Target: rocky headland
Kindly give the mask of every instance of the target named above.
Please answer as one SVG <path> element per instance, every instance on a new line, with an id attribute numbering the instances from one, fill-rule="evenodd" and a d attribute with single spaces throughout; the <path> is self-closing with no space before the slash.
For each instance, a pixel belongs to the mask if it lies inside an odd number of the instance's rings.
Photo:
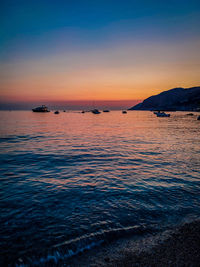
<path id="1" fill-rule="evenodd" d="M 144 100 L 143 102 L 136 105 L 130 108 L 129 110 L 155 110 L 176 111 L 200 111 L 200 87 L 193 87 L 191 88 L 175 88 L 165 91 L 164 91 L 159 94 L 150 97 Z"/>

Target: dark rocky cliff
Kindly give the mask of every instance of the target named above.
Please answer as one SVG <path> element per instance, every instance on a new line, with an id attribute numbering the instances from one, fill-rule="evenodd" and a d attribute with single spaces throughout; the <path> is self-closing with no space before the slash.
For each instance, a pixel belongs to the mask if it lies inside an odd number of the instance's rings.
<path id="1" fill-rule="evenodd" d="M 157 95 L 152 96 L 144 100 L 143 102 L 136 105 L 129 109 L 130 110 L 184 110 L 191 110 L 189 111 L 200 109 L 200 87 L 193 87 L 191 88 L 176 88 L 165 91 Z"/>

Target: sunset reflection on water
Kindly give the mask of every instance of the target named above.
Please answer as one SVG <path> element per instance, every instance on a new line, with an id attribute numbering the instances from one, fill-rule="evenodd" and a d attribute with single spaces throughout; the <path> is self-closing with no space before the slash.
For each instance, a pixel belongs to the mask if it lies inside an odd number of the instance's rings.
<path id="1" fill-rule="evenodd" d="M 2 253 L 12 255 L 12 263 L 22 253 L 22 257 L 36 258 L 48 254 L 49 248 L 56 247 L 60 254 L 63 249 L 75 251 L 80 247 L 88 246 L 97 242 L 129 233 L 133 235 L 136 227 L 142 231 L 159 230 L 172 224 L 176 224 L 191 217 L 196 217 L 200 215 L 200 182 L 199 178 L 200 164 L 199 133 L 200 125 L 197 119 L 197 113 L 192 117 L 186 116 L 186 112 L 172 112 L 170 118 L 157 118 L 152 112 L 142 111 L 130 111 L 126 114 L 116 111 L 95 115 L 91 113 L 71 112 L 61 112 L 58 116 L 52 112 L 43 114 L 26 111 L 1 111 L 0 134 L 1 184 L 3 195 L 1 202 L 3 209 L 2 214 L 1 234 L 3 238 L 1 242 Z M 10 241 L 8 249 L 6 241 L 8 235 Z M 17 242 L 19 234 L 21 239 L 26 241 Z M 38 254 L 38 246 L 41 252 Z"/>

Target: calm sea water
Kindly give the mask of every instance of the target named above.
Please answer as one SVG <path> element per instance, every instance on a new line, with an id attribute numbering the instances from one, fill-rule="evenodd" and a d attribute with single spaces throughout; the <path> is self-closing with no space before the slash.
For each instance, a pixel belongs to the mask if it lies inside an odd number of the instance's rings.
<path id="1" fill-rule="evenodd" d="M 188 116 L 183 112 L 172 112 L 170 118 L 158 118 L 151 112 L 134 111 L 123 114 L 119 111 L 96 115 L 89 113 L 68 112 L 57 115 L 52 113 L 39 114 L 28 111 L 2 111 L 0 123 L 0 160 L 1 164 L 0 177 L 0 188 L 1 192 L 0 201 L 1 212 L 0 225 L 0 248 L 1 265 L 35 265 L 39 266 L 57 263 L 87 249 L 91 249 L 95 246 L 128 235 L 140 234 L 164 229 L 169 226 L 176 225 L 185 220 L 194 219 L 200 215 L 200 123 L 196 116 Z"/>

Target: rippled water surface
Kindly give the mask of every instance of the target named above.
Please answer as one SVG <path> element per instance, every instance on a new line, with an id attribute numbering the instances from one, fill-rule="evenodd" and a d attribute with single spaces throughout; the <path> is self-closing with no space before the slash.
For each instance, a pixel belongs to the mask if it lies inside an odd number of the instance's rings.
<path id="1" fill-rule="evenodd" d="M 175 225 L 184 220 L 199 217 L 200 209 L 200 123 L 197 119 L 197 114 L 188 117 L 184 112 L 172 112 L 170 118 L 157 118 L 152 112 L 134 111 L 123 114 L 119 111 L 96 115 L 89 113 L 67 112 L 56 115 L 51 112 L 44 114 L 21 111 L 11 112 L 1 111 L 0 130 L 0 188 L 1 192 L 0 201 L 1 212 L 0 225 L 0 256 L 3 265 L 38 265 L 55 264 L 60 260 L 66 259 L 73 255 L 97 245 L 127 235 L 159 230 L 171 225 Z"/>

